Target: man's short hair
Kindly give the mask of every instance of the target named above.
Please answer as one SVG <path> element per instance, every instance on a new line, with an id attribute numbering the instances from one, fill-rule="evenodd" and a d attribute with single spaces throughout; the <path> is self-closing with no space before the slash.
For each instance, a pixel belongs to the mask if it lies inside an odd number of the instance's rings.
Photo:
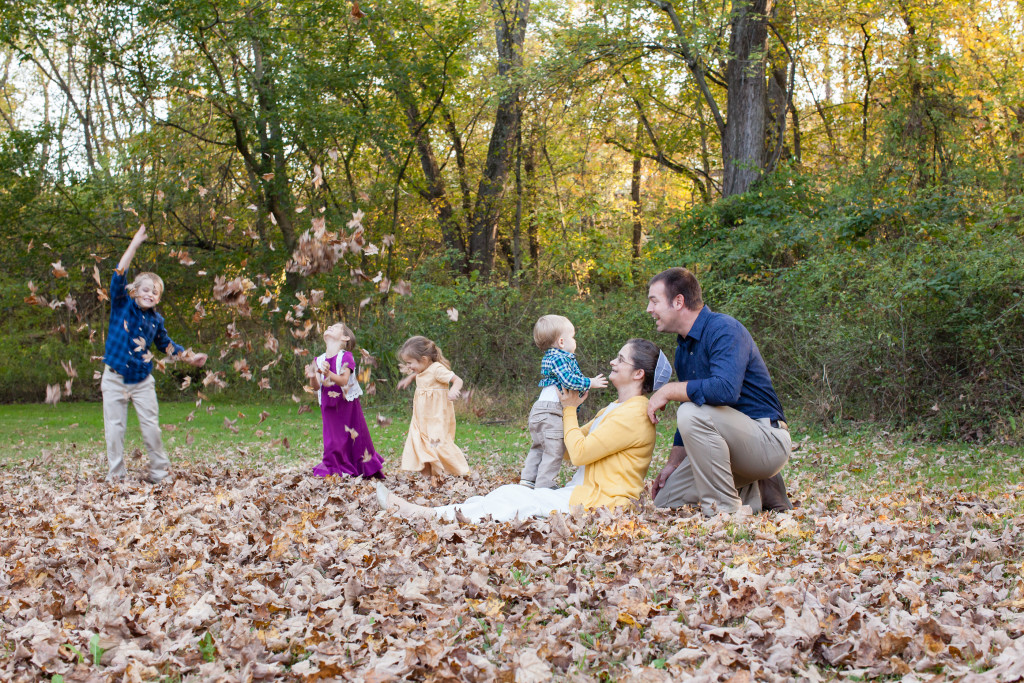
<path id="1" fill-rule="evenodd" d="M 670 303 L 679 295 L 683 295 L 686 308 L 692 311 L 700 310 L 704 304 L 701 287 L 695 275 L 685 267 L 675 267 L 662 271 L 650 279 L 648 287 L 658 282 L 663 282 Z"/>
<path id="2" fill-rule="evenodd" d="M 566 333 L 572 325 L 568 318 L 560 315 L 544 315 L 537 320 L 533 329 L 533 338 L 536 345 L 540 348 L 545 350 L 554 347 L 557 343 L 558 339 Z"/>

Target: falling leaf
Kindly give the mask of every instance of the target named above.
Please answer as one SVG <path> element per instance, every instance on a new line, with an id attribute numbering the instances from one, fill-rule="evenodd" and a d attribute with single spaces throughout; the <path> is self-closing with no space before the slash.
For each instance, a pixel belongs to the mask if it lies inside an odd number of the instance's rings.
<path id="1" fill-rule="evenodd" d="M 61 388 L 59 384 L 46 385 L 46 396 L 45 403 L 54 406 L 58 403 L 61 397 Z"/>
<path id="2" fill-rule="evenodd" d="M 74 378 L 78 376 L 78 372 L 74 367 L 72 361 L 59 361 L 66 375 L 70 378 Z"/>
<path id="3" fill-rule="evenodd" d="M 259 420 L 257 424 L 262 424 L 270 415 L 271 414 L 267 411 L 262 411 L 259 415 Z"/>
<path id="4" fill-rule="evenodd" d="M 68 273 L 63 267 L 60 261 L 51 264 L 52 268 L 52 272 L 55 278 L 64 278 L 68 277 Z"/>
<path id="5" fill-rule="evenodd" d="M 184 391 L 184 390 L 190 386 L 192 381 L 192 377 L 186 375 L 180 386 L 180 390 Z"/>
<path id="6" fill-rule="evenodd" d="M 226 374 L 222 371 L 218 372 L 208 370 L 202 382 L 204 387 L 208 387 L 211 385 L 218 388 L 225 388 L 227 385 L 223 378 Z"/>
<path id="7" fill-rule="evenodd" d="M 216 300 L 234 309 L 241 315 L 247 317 L 251 316 L 251 309 L 247 302 L 249 292 L 255 288 L 255 284 L 247 278 L 237 277 L 228 282 L 224 276 L 216 276 L 214 280 L 213 295 Z"/>
<path id="8" fill-rule="evenodd" d="M 389 426 L 392 422 L 392 418 L 386 416 L 382 414 L 378 413 L 376 420 L 378 425 L 383 426 Z"/>
<path id="9" fill-rule="evenodd" d="M 453 307 L 449 307 L 446 311 L 447 315 L 450 320 L 454 322 L 458 321 L 459 317 L 459 311 Z"/>

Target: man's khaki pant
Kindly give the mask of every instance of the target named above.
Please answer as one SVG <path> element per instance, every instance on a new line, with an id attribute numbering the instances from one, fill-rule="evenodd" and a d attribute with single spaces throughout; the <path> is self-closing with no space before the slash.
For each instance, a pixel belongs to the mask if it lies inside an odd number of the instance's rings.
<path id="1" fill-rule="evenodd" d="M 757 513 L 762 507 L 758 481 L 772 477 L 779 472 L 788 460 L 791 449 L 791 438 L 788 430 L 772 427 L 762 421 L 757 421 L 730 407 L 683 403 L 677 413 L 677 423 L 688 456 L 670 476 L 654 502 L 657 507 L 680 507 L 684 505 L 699 505 L 705 516 L 734 512 L 742 505 L 748 505 Z"/>
<path id="2" fill-rule="evenodd" d="M 106 480 L 111 482 L 123 479 L 126 474 L 124 463 L 124 445 L 129 401 L 134 404 L 149 457 L 148 481 L 155 483 L 169 475 L 170 463 L 165 453 L 158 418 L 158 406 L 154 378 L 151 374 L 143 381 L 133 384 L 126 384 L 121 375 L 107 366 L 102 376 L 101 385 L 103 400 L 104 424 L 109 469 Z"/>

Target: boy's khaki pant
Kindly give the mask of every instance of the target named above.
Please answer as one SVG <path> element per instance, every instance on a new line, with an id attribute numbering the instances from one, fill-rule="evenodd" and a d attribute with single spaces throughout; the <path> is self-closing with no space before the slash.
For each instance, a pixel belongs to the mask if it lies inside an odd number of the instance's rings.
<path id="1" fill-rule="evenodd" d="M 774 428 L 762 421 L 754 420 L 730 407 L 683 403 L 677 413 L 677 424 L 688 456 L 670 476 L 654 502 L 657 507 L 676 507 L 699 504 L 704 515 L 709 517 L 722 512 L 733 513 L 742 505 L 749 505 L 755 513 L 762 510 L 758 481 L 772 477 L 779 472 L 788 460 L 791 449 L 791 437 L 787 429 Z"/>
<path id="2" fill-rule="evenodd" d="M 101 387 L 103 399 L 104 425 L 109 469 L 106 480 L 111 482 L 123 479 L 126 474 L 124 463 L 124 445 L 129 401 L 134 404 L 149 457 L 149 470 L 146 479 L 152 483 L 159 482 L 169 474 L 170 464 L 164 450 L 158 418 L 158 407 L 154 377 L 150 375 L 140 383 L 126 384 L 121 375 L 107 366 L 102 376 Z"/>
<path id="3" fill-rule="evenodd" d="M 531 411 L 528 423 L 532 444 L 521 473 L 521 482 L 532 482 L 536 488 L 556 488 L 558 484 L 557 480 L 565 452 L 563 425 L 563 409 L 561 403 L 556 401 L 536 401 Z"/>

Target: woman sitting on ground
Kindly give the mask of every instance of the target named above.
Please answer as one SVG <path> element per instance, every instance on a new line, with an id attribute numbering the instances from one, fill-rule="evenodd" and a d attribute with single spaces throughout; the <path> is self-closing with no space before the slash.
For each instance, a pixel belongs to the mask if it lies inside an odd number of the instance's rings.
<path id="1" fill-rule="evenodd" d="M 453 520 L 458 513 L 473 523 L 490 516 L 496 521 L 507 521 L 517 517 L 546 516 L 553 511 L 568 512 L 575 506 L 586 508 L 627 505 L 638 501 L 651 459 L 655 442 L 655 428 L 647 416 L 648 395 L 671 377 L 671 365 L 654 343 L 643 339 L 630 339 L 612 361 L 608 380 L 617 390 L 617 398 L 586 425 L 579 427 L 576 410 L 588 395 L 569 390 L 560 394 L 563 411 L 564 439 L 569 459 L 579 468 L 569 485 L 559 489 L 535 489 L 516 484 L 504 485 L 484 496 L 475 496 L 463 503 L 438 507 L 419 506 L 390 493 L 382 483 L 377 486 L 378 502 L 400 516 L 433 516 Z"/>

